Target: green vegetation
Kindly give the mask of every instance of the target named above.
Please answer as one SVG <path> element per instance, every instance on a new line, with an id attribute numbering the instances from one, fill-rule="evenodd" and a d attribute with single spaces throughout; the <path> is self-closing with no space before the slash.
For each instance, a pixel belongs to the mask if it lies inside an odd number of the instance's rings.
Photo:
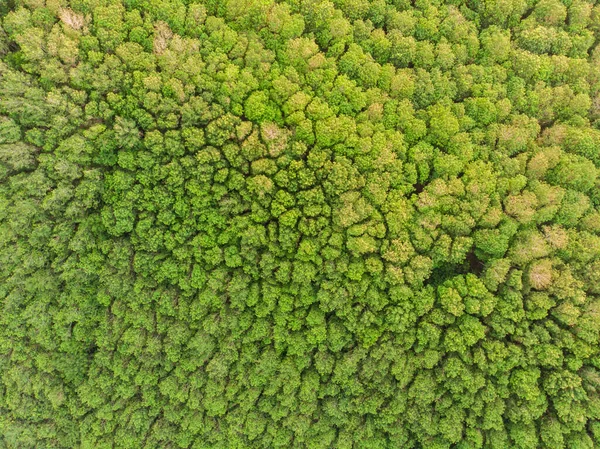
<path id="1" fill-rule="evenodd" d="M 351 449 L 593 449 L 600 444 L 600 4 L 577 0 L 0 0 L 0 448 L 166 449 L 319 448 Z"/>

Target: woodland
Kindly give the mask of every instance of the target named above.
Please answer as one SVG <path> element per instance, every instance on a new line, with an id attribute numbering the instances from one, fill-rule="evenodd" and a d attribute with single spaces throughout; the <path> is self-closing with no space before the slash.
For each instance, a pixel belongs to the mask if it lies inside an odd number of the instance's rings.
<path id="1" fill-rule="evenodd" d="M 0 449 L 254 449 L 600 449 L 600 3 L 583 0 L 0 0 Z"/>

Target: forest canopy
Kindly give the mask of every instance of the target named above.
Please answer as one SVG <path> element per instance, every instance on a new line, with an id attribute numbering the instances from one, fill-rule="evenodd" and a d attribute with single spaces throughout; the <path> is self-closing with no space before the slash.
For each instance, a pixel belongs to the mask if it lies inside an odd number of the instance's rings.
<path id="1" fill-rule="evenodd" d="M 0 0 L 0 448 L 242 449 L 246 448 L 373 449 L 594 449 L 600 442 L 600 3 L 576 0 Z"/>

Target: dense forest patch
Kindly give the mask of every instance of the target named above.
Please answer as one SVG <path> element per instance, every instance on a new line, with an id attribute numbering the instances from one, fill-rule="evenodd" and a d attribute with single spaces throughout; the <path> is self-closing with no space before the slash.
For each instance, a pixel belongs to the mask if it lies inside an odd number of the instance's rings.
<path id="1" fill-rule="evenodd" d="M 590 449 L 600 446 L 600 5 L 580 0 L 13 0 L 0 3 L 0 448 L 137 448 Z"/>

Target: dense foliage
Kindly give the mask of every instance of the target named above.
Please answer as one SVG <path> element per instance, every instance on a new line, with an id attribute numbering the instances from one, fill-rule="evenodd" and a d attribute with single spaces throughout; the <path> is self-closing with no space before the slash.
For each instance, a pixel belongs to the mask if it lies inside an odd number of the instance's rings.
<path id="1" fill-rule="evenodd" d="M 269 448 L 586 449 L 600 446 L 600 5 L 582 0 L 14 0 L 0 3 L 0 448 Z"/>

